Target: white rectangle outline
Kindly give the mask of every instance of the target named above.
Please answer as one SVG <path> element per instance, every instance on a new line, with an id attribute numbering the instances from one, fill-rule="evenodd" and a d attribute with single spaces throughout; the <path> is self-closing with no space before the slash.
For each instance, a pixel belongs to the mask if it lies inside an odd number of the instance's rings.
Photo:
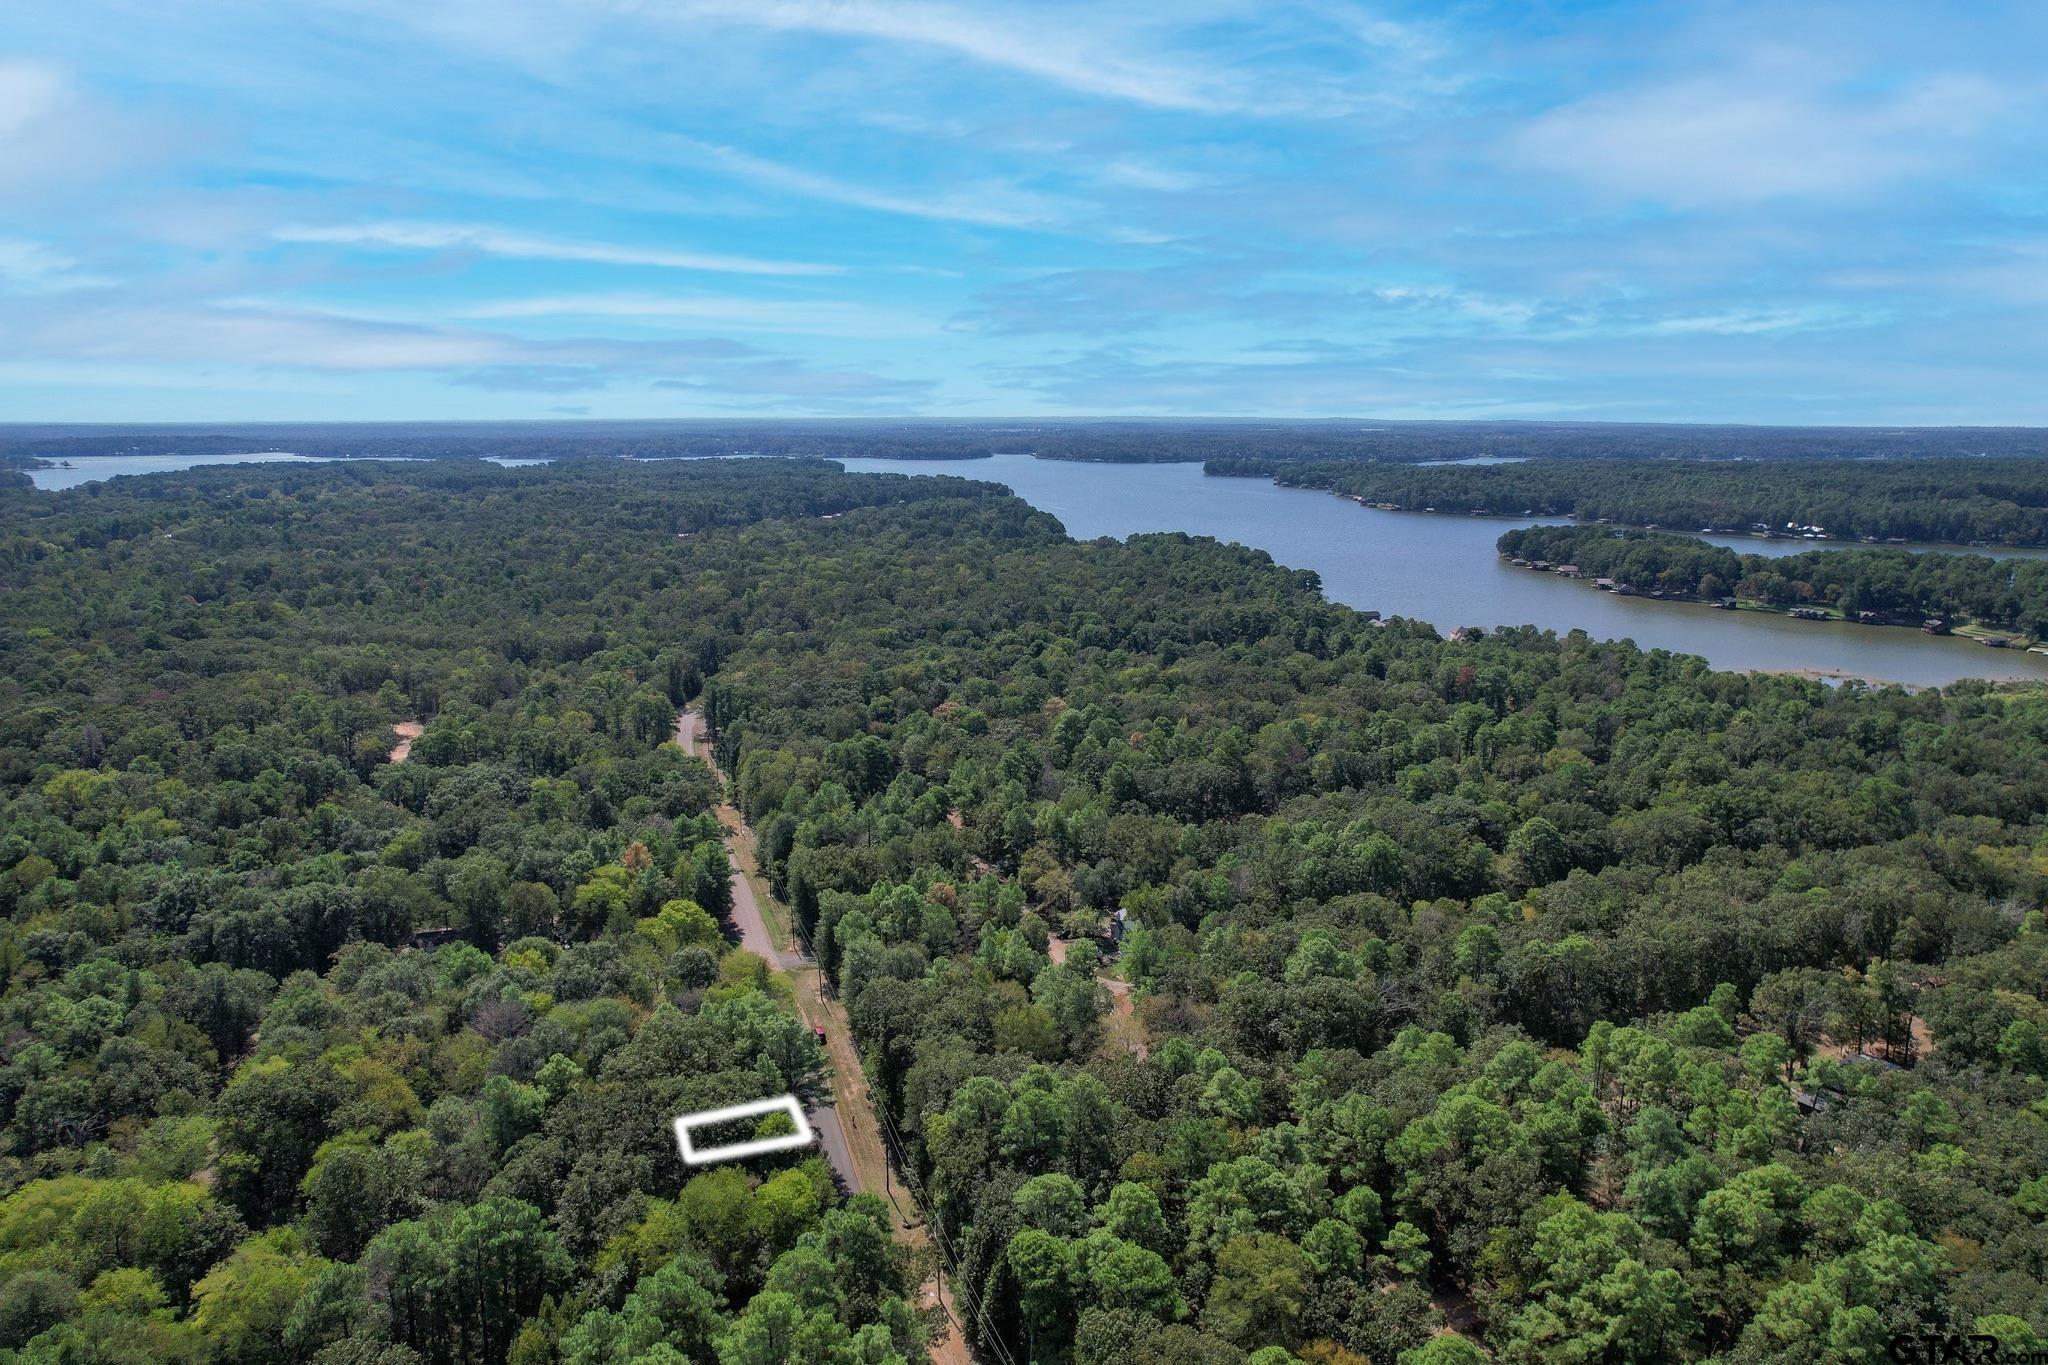
<path id="1" fill-rule="evenodd" d="M 787 1095 L 684 1115 L 675 1119 L 673 1124 L 683 1160 L 691 1166 L 718 1161 L 733 1160 L 810 1145 L 814 1140 L 814 1135 L 795 1096 Z M 692 1143 L 689 1131 L 693 1128 L 775 1112 L 786 1111 L 795 1123 L 796 1133 L 731 1144 L 700 1151 Z"/>

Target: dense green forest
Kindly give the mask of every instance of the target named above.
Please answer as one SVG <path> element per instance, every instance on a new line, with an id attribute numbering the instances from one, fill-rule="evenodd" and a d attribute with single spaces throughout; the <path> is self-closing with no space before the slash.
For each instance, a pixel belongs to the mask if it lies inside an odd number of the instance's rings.
<path id="1" fill-rule="evenodd" d="M 1894 1338 L 1985 1332 L 2014 1350 L 2048 1348 L 2048 696 L 1975 684 L 1913 694 L 1709 672 L 1699 660 L 1523 630 L 1447 641 L 1422 624 L 1368 620 L 1260 553 L 1176 534 L 1074 544 L 1051 518 L 983 483 L 844 474 L 812 461 L 494 467 L 469 463 L 226 467 L 50 494 L 0 493 L 0 1010 L 0 1360 L 884 1363 L 922 1355 L 915 1279 L 877 1200 L 841 1197 L 818 1161 L 769 1158 L 685 1177 L 664 1124 L 674 1112 L 818 1085 L 823 1061 L 775 973 L 726 945 L 712 776 L 665 741 L 678 705 L 700 693 L 763 856 L 852 1014 L 871 1081 L 988 1360 L 1086 1365 L 1886 1360 Z M 405 764 L 387 761 L 393 722 L 426 723 Z M 1133 926 L 1114 957 L 1090 939 L 1119 907 Z"/>
<path id="2" fill-rule="evenodd" d="M 820 517 L 944 492 L 933 484 L 778 462 L 773 468 L 592 466 L 573 481 L 510 479 L 491 466 L 344 465 L 280 479 L 232 469 L 6 502 L 0 568 L 8 598 L 0 711 L 1 976 L 6 1014 L 0 1337 L 12 1360 L 776 1362 L 798 1341 L 805 1359 L 883 1362 L 919 1355 L 907 1270 L 873 1199 L 842 1200 L 819 1160 L 763 1160 L 686 1179 L 666 1123 L 675 1114 L 818 1085 L 823 1056 L 763 963 L 722 949 L 728 872 L 705 768 L 661 743 L 705 662 L 685 641 L 616 628 L 603 604 L 674 594 L 694 535 L 737 521 Z M 396 719 L 429 719 L 403 766 L 386 761 Z"/>
<path id="3" fill-rule="evenodd" d="M 1501 556 L 1576 565 L 1586 578 L 1606 577 L 1635 590 L 1711 601 L 1730 597 L 1775 606 L 1831 609 L 1852 618 L 1866 612 L 1893 623 L 1916 625 L 1927 618 L 1969 621 L 2037 637 L 2048 636 L 2048 560 L 1869 548 L 1828 549 L 1780 557 L 1745 554 L 1692 537 L 1603 527 L 1537 526 L 1508 531 L 1496 542 Z"/>
<path id="4" fill-rule="evenodd" d="M 1725 461 L 1530 461 L 1504 465 L 1412 467 L 1337 461 L 1210 460 L 1205 471 L 1224 476 L 1267 477 L 1289 486 L 1330 489 L 1371 503 L 1389 503 L 1402 508 L 1518 516 L 1532 513 L 1655 528 L 1735 530 L 1819 527 L 1835 538 L 2048 546 L 2048 459 L 1890 459 L 1847 466 L 1833 460 Z"/>

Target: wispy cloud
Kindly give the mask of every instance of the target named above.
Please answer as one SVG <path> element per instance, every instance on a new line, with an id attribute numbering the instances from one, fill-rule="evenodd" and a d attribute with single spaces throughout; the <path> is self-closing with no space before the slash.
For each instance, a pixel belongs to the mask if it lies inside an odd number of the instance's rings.
<path id="1" fill-rule="evenodd" d="M 751 400 L 769 400 L 773 405 L 808 410 L 857 411 L 871 410 L 907 412 L 930 400 L 937 386 L 930 380 L 889 378 L 864 371 L 807 365 L 779 360 L 764 360 L 731 367 L 703 377 L 656 380 L 654 388 L 685 391 L 731 406 L 746 407 Z"/>
<path id="2" fill-rule="evenodd" d="M 1353 333 L 1363 330 L 1415 331 L 1441 328 L 1518 330 L 1538 319 L 1542 308 L 1524 300 L 1494 297 L 1479 291 L 1433 284 L 1365 284 L 1341 263 L 1266 257 L 1224 260 L 1213 254 L 1198 263 L 1137 269 L 1055 271 L 999 286 L 953 317 L 953 327 L 1000 335 L 1125 333 L 1204 319 L 1223 319 L 1289 328 L 1317 322 Z"/>
<path id="3" fill-rule="evenodd" d="M 0 191 L 19 197 L 34 189 L 85 181 L 133 163 L 168 153 L 169 130 L 161 119 L 151 125 L 126 120 L 100 102 L 87 98 L 70 72 L 54 63 L 0 57 Z M 0 216 L 10 206 L 0 200 Z"/>
<path id="4" fill-rule="evenodd" d="M 563 317 L 621 319 L 665 325 L 714 326 L 722 330 L 765 331 L 840 336 L 874 336 L 937 332 L 937 324 L 902 312 L 834 299 L 804 300 L 619 292 L 537 296 L 497 300 L 462 309 L 462 317 L 501 320 Z"/>
<path id="5" fill-rule="evenodd" d="M 759 185 L 802 196 L 892 215 L 1004 228 L 1046 227 L 1058 222 L 1065 212 L 1056 201 L 999 181 L 986 180 L 933 194 L 895 192 L 769 159 L 733 147 L 686 138 L 677 140 L 716 166 Z"/>
<path id="6" fill-rule="evenodd" d="M 1509 138 L 1503 158 L 1516 168 L 1565 174 L 1607 193 L 1689 206 L 1855 195 L 1914 175 L 1958 170 L 1969 139 L 2008 103 L 2008 96 L 1990 81 L 1968 74 L 1930 76 L 1875 93 L 1818 82 L 1810 64 L 1782 57 L 1711 75 L 1685 77 L 1592 96 L 1538 116 Z"/>
<path id="7" fill-rule="evenodd" d="M 458 387 L 505 393 L 564 394 L 623 388 L 745 395 L 773 404 L 817 401 L 835 409 L 904 404 L 931 393 L 931 381 L 888 378 L 866 370 L 812 363 L 723 338 L 652 340 L 594 336 L 531 338 L 491 330 L 419 325 L 312 310 L 257 305 L 111 304 L 84 310 L 56 308 L 40 300 L 0 315 L 0 364 L 73 362 L 96 366 L 158 365 L 201 370 L 300 371 L 322 375 L 430 374 Z"/>
<path id="8" fill-rule="evenodd" d="M 0 294 L 42 294 L 101 287 L 114 283 L 110 278 L 84 270 L 75 259 L 42 243 L 24 239 L 0 238 Z"/>
<path id="9" fill-rule="evenodd" d="M 1754 336 L 1767 334 L 1828 329 L 1855 325 L 1869 320 L 1835 309 L 1785 309 L 1751 310 L 1661 318 L 1641 324 L 1639 330 L 1649 336 L 1717 335 L 1722 336 Z"/>
<path id="10" fill-rule="evenodd" d="M 1122 158 L 1102 167 L 1101 177 L 1105 182 L 1143 191 L 1176 194 L 1200 188 L 1210 183 L 1210 177 L 1203 173 L 1154 164 L 1131 158 Z"/>
<path id="11" fill-rule="evenodd" d="M 2006 241 L 1973 240 L 1959 247 L 1956 259 L 1933 268 L 1924 265 L 1915 269 L 1851 267 L 1828 270 L 1821 282 L 1868 298 L 1899 294 L 2027 308 L 2048 305 L 2048 237 L 2021 237 Z"/>
<path id="12" fill-rule="evenodd" d="M 37 122 L 55 112 L 64 101 L 67 94 L 67 85 L 59 70 L 47 64 L 17 59 L 0 60 L 0 143 L 17 138 Z"/>
<path id="13" fill-rule="evenodd" d="M 1130 55 L 1094 40 L 1098 29 L 1087 21 L 1087 10 L 1014 8 L 1005 18 L 954 6 L 881 0 L 696 0 L 679 8 L 690 15 L 736 24 L 912 44 L 944 51 L 976 62 L 1053 83 L 1079 93 L 1168 110 L 1220 113 L 1239 104 L 1211 73 Z M 1017 23 L 1018 15 L 1035 15 L 1036 22 Z"/>
<path id="14" fill-rule="evenodd" d="M 0 318 L 0 351 L 22 358 L 63 357 L 100 361 L 223 364 L 349 372 L 459 369 L 478 366 L 535 363 L 635 365 L 644 368 L 708 358 L 733 358 L 749 352 L 735 343 L 639 343 L 584 339 L 536 341 L 480 330 L 405 324 L 302 309 L 186 303 L 108 303 L 86 308 L 59 308 L 54 299 L 39 307 L 17 307 Z"/>
<path id="15" fill-rule="evenodd" d="M 490 226 L 394 221 L 339 225 L 288 225 L 274 230 L 270 236 L 282 242 L 424 252 L 470 252 L 499 257 L 771 276 L 817 276 L 841 273 L 842 266 L 550 237 Z"/>
<path id="16" fill-rule="evenodd" d="M 613 372 L 595 365 L 562 365 L 519 364 L 486 366 L 456 374 L 448 381 L 456 385 L 501 392 L 548 393 L 576 393 L 608 388 L 617 377 Z"/>

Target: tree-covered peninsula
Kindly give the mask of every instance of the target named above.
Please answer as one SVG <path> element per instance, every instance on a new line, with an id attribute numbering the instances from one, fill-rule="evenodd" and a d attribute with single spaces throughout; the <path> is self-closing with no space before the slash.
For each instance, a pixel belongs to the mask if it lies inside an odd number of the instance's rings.
<path id="1" fill-rule="evenodd" d="M 1349 460 L 1279 460 L 1257 457 L 1210 459 L 1204 469 L 1214 475 L 1270 478 L 1289 486 L 1327 489 L 1369 504 L 1457 514 L 1570 516 L 1585 521 L 1684 531 L 1713 530 L 1855 540 L 2048 545 L 2048 462 L 2037 458 L 1953 458 L 1840 460 L 1704 459 L 1534 459 L 1502 464 L 1398 464 Z"/>
<path id="2" fill-rule="evenodd" d="M 1580 577 L 1621 591 L 1795 610 L 1810 610 L 1874 624 L 1972 623 L 2038 638 L 2048 634 L 2048 560 L 1860 547 L 1811 551 L 1787 556 L 1745 554 L 1692 537 L 1600 527 L 1538 526 L 1507 532 L 1496 543 L 1501 556 L 1528 563 L 1576 567 Z"/>

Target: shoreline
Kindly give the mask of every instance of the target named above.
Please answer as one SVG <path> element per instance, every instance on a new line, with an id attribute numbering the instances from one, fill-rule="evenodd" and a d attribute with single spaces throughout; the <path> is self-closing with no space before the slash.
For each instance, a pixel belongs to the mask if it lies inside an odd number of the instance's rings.
<path id="1" fill-rule="evenodd" d="M 2048 544 L 1997 544 L 1977 542 L 1869 540 L 1832 535 L 1794 536 L 1732 528 L 1686 531 L 1658 524 L 1618 522 L 1607 519 L 1586 520 L 1575 512 L 1545 512 L 1532 509 L 1521 512 L 1500 512 L 1483 509 L 1449 509 L 1384 505 L 1327 485 L 1288 482 L 1276 475 L 1212 473 L 1204 466 L 1204 477 L 1262 479 L 1278 487 L 1308 492 L 1321 492 L 1369 510 L 1474 520 L 1528 521 L 1533 518 L 1584 527 L 1603 526 L 1697 539 L 1710 537 L 1799 546 L 1789 553 L 1837 549 L 1892 550 L 1910 554 L 1976 554 L 1984 558 L 2048 556 Z"/>
<path id="2" fill-rule="evenodd" d="M 1784 667 L 1749 670 L 1754 673 L 1767 676 L 1796 678 L 1826 683 L 1858 682 L 1875 687 L 1896 687 L 1912 693 L 1928 690 L 1929 685 L 1909 683 L 1836 668 Z"/>
<path id="3" fill-rule="evenodd" d="M 1651 602 L 1700 606 L 1739 613 L 1750 613 L 1799 620 L 1814 624 L 1839 624 L 1873 628 L 1914 629 L 1910 619 L 1894 619 L 1889 615 L 1871 620 L 1853 619 L 1837 608 L 1788 608 L 1751 599 L 1712 600 L 1698 595 L 1672 591 L 1654 594 L 1609 588 L 1604 579 L 1587 580 L 1583 574 L 1563 575 L 1565 580 L 1623 597 Z M 1990 625 L 1971 618 L 1951 619 L 1947 628 L 1936 633 L 1920 627 L 1921 633 L 1975 643 L 1982 647 L 2021 654 L 2048 653 L 2048 642 L 2025 634 L 2019 628 Z M 1555 566 L 1539 567 L 1534 563 L 1520 563 L 1502 551 L 1496 557 L 1507 566 L 1539 574 L 1556 574 Z M 1993 639 L 2004 640 L 2004 644 L 1991 645 Z"/>

